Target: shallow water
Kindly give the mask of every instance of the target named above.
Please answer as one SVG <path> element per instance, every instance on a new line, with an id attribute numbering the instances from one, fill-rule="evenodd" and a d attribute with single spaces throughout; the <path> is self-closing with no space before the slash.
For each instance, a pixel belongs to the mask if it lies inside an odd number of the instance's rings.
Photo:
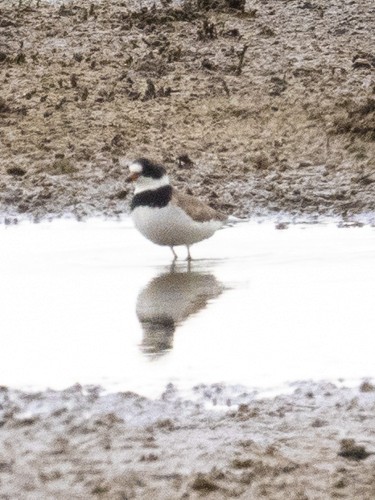
<path id="1" fill-rule="evenodd" d="M 127 219 L 120 222 L 95 220 L 85 223 L 63 220 L 35 225 L 28 223 L 0 228 L 0 327 L 2 342 L 0 353 L 0 384 L 26 388 L 63 388 L 76 382 L 101 384 L 110 390 L 132 390 L 148 396 L 158 396 L 170 381 L 183 390 L 201 383 L 240 384 L 251 388 L 277 390 L 288 382 L 304 379 L 357 379 L 375 376 L 374 352 L 375 340 L 375 230 L 370 227 L 341 229 L 332 224 L 290 226 L 288 230 L 276 230 L 272 223 L 242 223 L 218 232 L 214 237 L 192 248 L 194 260 L 190 267 L 183 259 L 172 267 L 170 249 L 155 246 L 143 239 Z M 178 253 L 185 258 L 185 248 L 178 248 Z"/>

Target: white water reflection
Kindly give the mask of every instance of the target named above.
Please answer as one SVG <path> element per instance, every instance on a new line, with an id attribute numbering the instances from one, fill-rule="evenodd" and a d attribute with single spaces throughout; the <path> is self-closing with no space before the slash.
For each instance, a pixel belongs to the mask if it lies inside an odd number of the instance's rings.
<path id="1" fill-rule="evenodd" d="M 356 378 L 375 376 L 373 357 L 375 342 L 375 233 L 372 227 L 339 229 L 333 225 L 293 226 L 283 231 L 275 230 L 272 224 L 243 224 L 220 231 L 211 239 L 193 247 L 194 261 L 189 272 L 186 261 L 179 262 L 171 273 L 169 250 L 146 242 L 133 228 L 129 220 L 120 223 L 99 221 L 84 223 L 61 221 L 36 225 L 26 223 L 13 227 L 0 227 L 0 383 L 17 387 L 65 387 L 74 383 L 100 383 L 111 389 L 133 390 L 151 396 L 160 394 L 169 381 L 187 389 L 197 383 L 222 382 L 269 389 L 297 379 Z"/>
<path id="2" fill-rule="evenodd" d="M 137 298 L 136 312 L 143 330 L 143 337 L 141 346 L 143 353 L 156 355 L 168 352 L 173 346 L 173 339 L 176 328 L 180 325 L 191 315 L 205 308 L 209 302 L 216 298 L 222 293 L 224 288 L 211 273 L 199 273 L 191 270 L 191 262 L 183 270 L 178 269 L 174 263 L 167 272 L 163 272 L 155 277 L 142 289 Z"/>

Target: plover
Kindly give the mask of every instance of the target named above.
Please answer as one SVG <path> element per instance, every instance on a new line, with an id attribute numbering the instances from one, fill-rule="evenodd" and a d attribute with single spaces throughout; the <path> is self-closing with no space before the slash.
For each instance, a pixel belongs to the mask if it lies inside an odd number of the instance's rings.
<path id="1" fill-rule="evenodd" d="M 173 253 L 174 259 L 178 258 L 173 247 L 183 245 L 187 247 L 188 254 L 187 259 L 191 261 L 190 246 L 211 236 L 222 226 L 228 217 L 210 207 L 195 197 L 180 192 L 171 186 L 168 176 L 164 167 L 146 158 L 140 158 L 129 165 L 130 174 L 127 180 L 135 182 L 134 196 L 131 203 L 131 214 L 136 227 L 142 235 L 156 244 L 170 247 Z"/>

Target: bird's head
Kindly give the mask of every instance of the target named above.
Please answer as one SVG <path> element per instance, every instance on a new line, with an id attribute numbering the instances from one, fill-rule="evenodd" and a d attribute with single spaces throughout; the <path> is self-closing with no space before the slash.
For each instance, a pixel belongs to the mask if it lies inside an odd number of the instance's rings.
<path id="1" fill-rule="evenodd" d="M 135 192 L 138 192 L 151 189 L 156 189 L 170 183 L 164 167 L 146 158 L 140 158 L 129 164 L 129 169 L 130 173 L 127 179 L 128 182 L 136 182 L 136 187 Z"/>

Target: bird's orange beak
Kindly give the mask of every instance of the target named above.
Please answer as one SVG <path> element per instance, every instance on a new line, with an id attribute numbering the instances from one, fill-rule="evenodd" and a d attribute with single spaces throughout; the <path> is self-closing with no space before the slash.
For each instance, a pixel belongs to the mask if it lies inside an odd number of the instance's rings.
<path id="1" fill-rule="evenodd" d="M 133 182 L 137 180 L 139 178 L 140 174 L 136 172 L 131 173 L 127 178 L 126 181 L 129 182 Z"/>

